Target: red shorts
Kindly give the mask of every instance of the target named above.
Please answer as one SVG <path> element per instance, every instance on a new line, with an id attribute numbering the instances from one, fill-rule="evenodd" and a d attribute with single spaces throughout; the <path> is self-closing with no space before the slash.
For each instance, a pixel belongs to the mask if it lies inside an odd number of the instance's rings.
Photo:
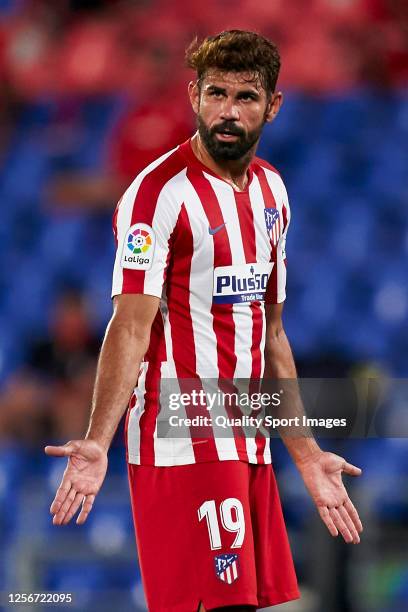
<path id="1" fill-rule="evenodd" d="M 246 605 L 265 607 L 299 598 L 299 593 L 275 478 L 271 464 L 256 465 L 238 461 L 223 461 L 166 467 L 129 465 L 129 480 L 133 515 L 142 576 L 149 612 L 196 612 L 201 600 L 207 610 L 221 606 Z"/>

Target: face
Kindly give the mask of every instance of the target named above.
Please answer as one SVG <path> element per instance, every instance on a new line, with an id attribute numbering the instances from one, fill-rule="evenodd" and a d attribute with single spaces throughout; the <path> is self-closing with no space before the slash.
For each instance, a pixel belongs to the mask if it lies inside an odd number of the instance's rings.
<path id="1" fill-rule="evenodd" d="M 248 80 L 252 76 L 246 73 L 226 72 L 210 70 L 202 81 L 200 87 L 195 83 L 190 83 L 189 88 L 190 99 L 197 118 L 198 130 L 201 138 L 207 150 L 215 161 L 240 160 L 258 143 L 264 124 L 273 120 L 278 113 L 282 100 L 282 93 L 273 94 L 269 100 L 266 93 L 259 81 Z"/>

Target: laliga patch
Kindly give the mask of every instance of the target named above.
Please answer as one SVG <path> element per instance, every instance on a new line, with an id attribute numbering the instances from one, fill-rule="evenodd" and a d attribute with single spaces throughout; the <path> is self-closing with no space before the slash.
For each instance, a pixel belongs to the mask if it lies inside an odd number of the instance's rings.
<path id="1" fill-rule="evenodd" d="M 274 264 L 273 262 L 265 262 L 263 263 L 257 263 L 219 267 L 214 269 L 213 295 L 213 302 L 217 304 L 249 304 L 255 301 L 264 301 L 268 280 Z"/>
<path id="2" fill-rule="evenodd" d="M 121 259 L 121 265 L 123 268 L 139 270 L 149 270 L 152 265 L 156 238 L 153 230 L 149 225 L 142 223 L 138 223 L 131 226 L 127 232 L 124 240 Z"/>
<path id="3" fill-rule="evenodd" d="M 215 569 L 216 576 L 223 582 L 228 584 L 232 584 L 239 576 L 238 561 L 238 554 L 223 554 L 214 557 Z"/>

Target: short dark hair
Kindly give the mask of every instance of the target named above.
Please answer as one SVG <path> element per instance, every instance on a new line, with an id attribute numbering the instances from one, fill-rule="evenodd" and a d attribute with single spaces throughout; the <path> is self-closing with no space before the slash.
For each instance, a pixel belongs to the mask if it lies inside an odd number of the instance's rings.
<path id="1" fill-rule="evenodd" d="M 281 64 L 280 56 L 277 46 L 271 41 L 261 35 L 251 31 L 239 30 L 230 30 L 222 32 L 215 36 L 209 36 L 200 43 L 196 37 L 186 51 L 186 57 L 187 65 L 196 71 L 199 82 L 203 79 L 209 69 L 214 68 L 222 71 L 243 72 L 249 72 L 253 77 L 250 81 L 259 79 L 268 96 L 274 92 Z"/>

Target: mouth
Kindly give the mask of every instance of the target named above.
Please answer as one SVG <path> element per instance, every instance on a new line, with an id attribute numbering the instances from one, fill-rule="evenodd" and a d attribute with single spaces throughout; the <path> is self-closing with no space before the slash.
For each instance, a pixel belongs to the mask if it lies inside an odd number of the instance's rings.
<path id="1" fill-rule="evenodd" d="M 216 132 L 218 139 L 226 141 L 236 140 L 240 137 L 238 135 L 227 131 L 224 131 L 220 132 Z"/>

